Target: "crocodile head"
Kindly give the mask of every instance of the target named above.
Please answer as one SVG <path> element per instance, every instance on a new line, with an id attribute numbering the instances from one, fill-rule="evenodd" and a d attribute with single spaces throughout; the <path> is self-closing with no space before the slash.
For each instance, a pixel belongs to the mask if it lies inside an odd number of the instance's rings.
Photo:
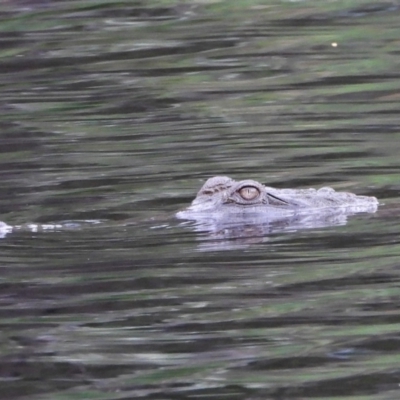
<path id="1" fill-rule="evenodd" d="M 285 199 L 274 193 L 275 189 L 265 187 L 264 185 L 254 180 L 247 180 L 237 181 L 225 176 L 217 176 L 207 180 L 198 193 L 196 197 L 191 204 L 186 210 L 179 213 L 178 217 L 185 218 L 184 213 L 190 214 L 195 213 L 245 214 L 250 214 L 272 212 L 279 213 L 280 215 L 291 213 L 300 205 L 288 196 Z"/>
<path id="2" fill-rule="evenodd" d="M 218 231 L 222 229 L 263 225 L 263 231 L 279 230 L 283 227 L 291 229 L 308 228 L 342 224 L 346 223 L 347 216 L 362 212 L 376 212 L 379 201 L 374 197 L 361 196 L 345 192 L 338 192 L 331 188 L 327 187 L 320 189 L 278 189 L 266 186 L 256 181 L 248 179 L 238 182 L 226 176 L 217 176 L 207 180 L 200 190 L 190 206 L 175 215 L 180 219 L 196 221 L 199 229 L 210 231 Z"/>

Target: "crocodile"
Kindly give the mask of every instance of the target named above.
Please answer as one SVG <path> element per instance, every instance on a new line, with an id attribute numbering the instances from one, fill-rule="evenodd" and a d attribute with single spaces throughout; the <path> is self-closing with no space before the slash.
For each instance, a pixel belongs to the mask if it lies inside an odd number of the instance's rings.
<path id="1" fill-rule="evenodd" d="M 223 231 L 225 236 L 246 236 L 246 231 L 254 232 L 255 228 L 261 235 L 275 230 L 307 228 L 346 224 L 347 216 L 359 213 L 372 213 L 376 211 L 379 203 L 375 197 L 357 195 L 352 193 L 335 191 L 332 187 L 325 187 L 318 189 L 278 189 L 264 185 L 254 180 L 249 180 L 236 181 L 226 176 L 216 176 L 207 180 L 201 188 L 189 207 L 177 213 L 176 218 L 197 221 L 197 230 L 210 231 L 215 233 Z"/>
<path id="2" fill-rule="evenodd" d="M 176 213 L 176 218 L 197 222 L 196 230 L 211 232 L 213 237 L 220 238 L 261 236 L 276 230 L 296 229 L 345 224 L 349 215 L 363 212 L 372 213 L 378 209 L 378 200 L 374 197 L 356 195 L 352 193 L 340 192 L 328 187 L 317 189 L 278 189 L 264 185 L 254 180 L 247 180 L 237 181 L 225 176 L 216 176 L 207 180 L 201 188 L 189 207 Z M 8 234 L 15 231 L 24 231 L 33 232 L 44 231 L 73 230 L 88 226 L 96 225 L 102 222 L 98 220 L 86 220 L 82 221 L 65 221 L 55 224 L 25 224 L 12 226 L 0 221 L 0 238 L 4 238 Z"/>

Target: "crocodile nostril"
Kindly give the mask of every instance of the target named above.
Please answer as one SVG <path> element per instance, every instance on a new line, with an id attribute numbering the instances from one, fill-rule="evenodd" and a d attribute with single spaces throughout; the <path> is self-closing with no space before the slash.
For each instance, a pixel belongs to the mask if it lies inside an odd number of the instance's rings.
<path id="1" fill-rule="evenodd" d="M 260 193 L 258 189 L 254 187 L 250 186 L 244 186 L 238 192 L 243 199 L 248 200 L 253 200 L 257 197 L 258 197 Z"/>

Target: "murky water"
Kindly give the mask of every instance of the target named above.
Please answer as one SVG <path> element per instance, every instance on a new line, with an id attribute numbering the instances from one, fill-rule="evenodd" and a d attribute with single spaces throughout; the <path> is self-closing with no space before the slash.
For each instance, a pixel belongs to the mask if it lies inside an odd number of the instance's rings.
<path id="1" fill-rule="evenodd" d="M 0 122 L 1 220 L 13 226 L 30 222 L 63 223 L 65 228 L 41 232 L 23 230 L 7 234 L 0 241 L 0 319 L 1 328 L 0 375 L 2 396 L 15 399 L 191 399 L 200 398 L 231 399 L 398 399 L 400 378 L 399 245 L 398 229 L 400 129 L 399 29 L 400 11 L 398 2 L 328 1 L 122 1 L 1 1 L 0 48 L 1 117 Z M 206 178 L 223 174 L 238 179 L 252 178 L 276 187 L 330 187 L 378 197 L 383 204 L 376 214 L 352 216 L 345 225 L 288 231 L 243 238 L 212 236 L 174 218 L 174 212 L 188 205 Z"/>

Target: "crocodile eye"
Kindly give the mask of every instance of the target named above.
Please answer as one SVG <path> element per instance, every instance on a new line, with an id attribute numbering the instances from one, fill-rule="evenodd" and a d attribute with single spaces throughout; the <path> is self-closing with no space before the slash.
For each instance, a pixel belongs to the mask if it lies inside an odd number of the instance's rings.
<path id="1" fill-rule="evenodd" d="M 248 200 L 253 200 L 257 197 L 258 197 L 260 193 L 258 189 L 254 187 L 250 186 L 244 186 L 238 192 L 243 199 Z"/>

